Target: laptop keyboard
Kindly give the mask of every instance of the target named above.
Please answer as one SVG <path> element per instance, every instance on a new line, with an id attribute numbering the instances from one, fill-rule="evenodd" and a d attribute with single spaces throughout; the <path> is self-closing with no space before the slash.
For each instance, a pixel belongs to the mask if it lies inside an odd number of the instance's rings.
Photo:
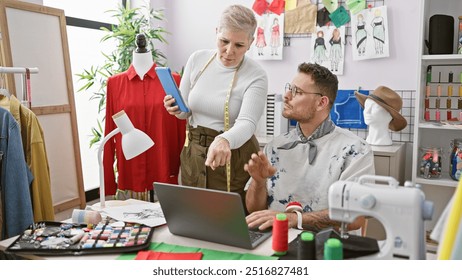
<path id="1" fill-rule="evenodd" d="M 250 238 L 252 243 L 257 240 L 264 235 L 263 233 L 255 231 L 250 230 L 249 233 Z"/>

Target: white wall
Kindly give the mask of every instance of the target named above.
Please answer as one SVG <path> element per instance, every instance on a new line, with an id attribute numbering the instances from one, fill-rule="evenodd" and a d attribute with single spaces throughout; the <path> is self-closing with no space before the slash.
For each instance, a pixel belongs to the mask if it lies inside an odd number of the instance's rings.
<path id="1" fill-rule="evenodd" d="M 390 57 L 378 59 L 361 61 L 353 61 L 351 51 L 351 36 L 347 41 L 344 75 L 339 76 L 340 89 L 354 89 L 360 86 L 364 89 L 374 89 L 379 85 L 384 85 L 397 90 L 415 90 L 416 86 L 418 53 L 417 53 L 420 1 L 416 0 L 401 1 L 397 0 L 384 0 L 385 4 L 388 8 L 390 47 Z M 185 1 L 173 0 L 169 1 L 161 0 L 150 0 L 154 8 L 164 7 L 167 19 L 166 28 L 172 34 L 166 38 L 169 42 L 164 51 L 169 60 L 169 66 L 178 71 L 184 66 L 190 54 L 197 49 L 210 48 L 215 48 L 215 31 L 219 17 L 223 9 L 232 4 L 241 4 L 251 7 L 254 0 L 205 0 Z M 311 38 L 292 38 L 290 46 L 284 48 L 284 59 L 280 61 L 259 61 L 267 71 L 269 78 L 269 92 L 281 93 L 286 82 L 291 81 L 296 72 L 298 64 L 308 60 L 311 48 L 310 43 Z"/>

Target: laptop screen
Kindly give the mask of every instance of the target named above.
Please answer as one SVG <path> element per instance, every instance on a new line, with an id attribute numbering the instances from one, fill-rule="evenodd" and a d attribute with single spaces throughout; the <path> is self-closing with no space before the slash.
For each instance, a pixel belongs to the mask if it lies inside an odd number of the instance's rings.
<path id="1" fill-rule="evenodd" d="M 159 201 L 170 231 L 173 234 L 249 249 L 255 248 L 250 239 L 248 226 L 245 220 L 245 214 L 240 195 L 236 193 L 200 188 L 155 182 L 154 189 Z"/>

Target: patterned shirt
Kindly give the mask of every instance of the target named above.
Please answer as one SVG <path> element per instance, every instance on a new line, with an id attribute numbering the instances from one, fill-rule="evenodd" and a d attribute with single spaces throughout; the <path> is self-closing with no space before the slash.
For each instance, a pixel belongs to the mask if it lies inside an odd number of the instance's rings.
<path id="1" fill-rule="evenodd" d="M 364 174 L 374 175 L 375 171 L 373 153 L 370 146 L 361 138 L 349 131 L 336 126 L 331 130 L 323 133 L 322 129 L 327 122 L 331 122 L 329 117 L 310 137 L 306 138 L 302 133 L 299 127 L 275 138 L 265 146 L 264 152 L 273 166 L 277 168 L 276 174 L 267 181 L 268 195 L 268 209 L 284 212 L 287 204 L 293 201 L 301 202 L 304 212 L 318 211 L 328 209 L 328 190 L 331 184 L 340 180 L 353 180 Z M 314 161 L 310 165 L 309 160 L 310 146 L 306 140 L 314 141 L 317 151 Z M 290 143 L 295 141 L 307 142 L 298 144 L 290 149 L 281 149 L 280 146 L 290 146 Z"/>

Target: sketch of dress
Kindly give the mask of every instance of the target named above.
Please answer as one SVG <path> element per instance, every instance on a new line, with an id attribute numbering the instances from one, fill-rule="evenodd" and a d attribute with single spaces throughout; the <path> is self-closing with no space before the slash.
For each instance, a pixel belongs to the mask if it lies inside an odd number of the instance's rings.
<path id="1" fill-rule="evenodd" d="M 266 42 L 265 37 L 264 30 L 262 27 L 258 27 L 257 30 L 256 46 L 258 49 L 258 55 L 264 55 L 263 52 L 263 48 L 266 47 Z"/>
<path id="2" fill-rule="evenodd" d="M 317 37 L 315 41 L 314 49 L 314 53 L 313 57 L 314 62 L 318 64 L 321 64 L 328 59 L 326 55 L 326 48 L 324 38 L 324 32 L 322 31 L 318 31 L 317 33 Z"/>
<path id="3" fill-rule="evenodd" d="M 278 49 L 280 45 L 280 27 L 278 22 L 278 18 L 274 18 L 273 25 L 271 29 L 271 39 L 270 43 L 271 47 L 271 55 L 278 55 Z"/>
<path id="4" fill-rule="evenodd" d="M 356 34 L 356 46 L 358 53 L 359 57 L 365 54 L 366 50 L 367 37 L 367 33 L 365 29 L 365 25 L 364 18 L 362 14 L 358 14 L 357 30 L 355 36 Z"/>
<path id="5" fill-rule="evenodd" d="M 385 33 L 384 20 L 382 16 L 381 18 L 381 12 L 378 8 L 376 11 L 375 9 L 375 16 L 371 23 L 371 24 L 373 28 L 373 34 L 375 49 L 376 54 L 383 54 L 383 49 L 385 41 Z"/>
<path id="6" fill-rule="evenodd" d="M 334 29 L 332 37 L 329 41 L 329 42 L 331 46 L 330 51 L 329 58 L 331 62 L 331 71 L 338 71 L 338 66 L 342 59 L 342 48 L 340 32 L 338 29 Z"/>

